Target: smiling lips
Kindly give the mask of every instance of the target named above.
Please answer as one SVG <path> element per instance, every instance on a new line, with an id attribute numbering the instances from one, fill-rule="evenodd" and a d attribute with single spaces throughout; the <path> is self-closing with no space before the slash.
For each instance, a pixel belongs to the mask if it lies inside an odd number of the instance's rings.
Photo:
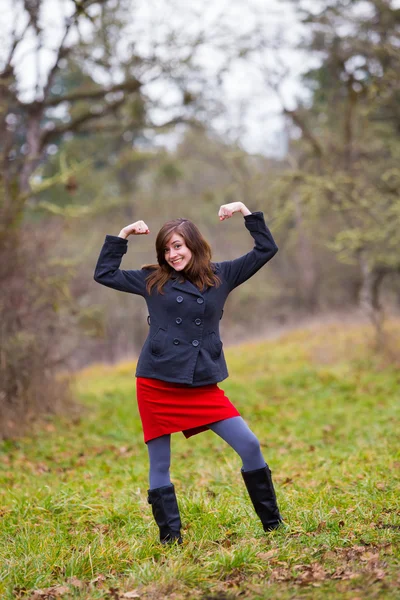
<path id="1" fill-rule="evenodd" d="M 182 258 L 178 258 L 180 259 L 172 260 L 170 261 L 172 265 L 176 265 L 180 264 L 184 259 Z"/>

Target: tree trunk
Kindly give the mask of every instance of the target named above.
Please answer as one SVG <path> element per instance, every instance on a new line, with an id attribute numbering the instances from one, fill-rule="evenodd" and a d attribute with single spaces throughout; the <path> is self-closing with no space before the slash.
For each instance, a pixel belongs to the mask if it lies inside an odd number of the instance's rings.
<path id="1" fill-rule="evenodd" d="M 361 308 L 373 325 L 375 329 L 375 340 L 377 349 L 381 349 L 384 344 L 384 332 L 383 330 L 384 316 L 383 308 L 380 299 L 381 285 L 386 272 L 385 270 L 371 267 L 364 252 L 362 252 L 359 257 L 360 267 L 362 278 L 362 282 L 359 299 Z"/>
<path id="2" fill-rule="evenodd" d="M 298 281 L 300 294 L 304 307 L 311 312 L 315 312 L 318 306 L 317 281 L 317 277 L 313 250 L 309 238 L 304 221 L 302 204 L 298 193 L 294 192 L 293 198 L 295 206 L 295 215 L 296 229 L 298 237 L 298 250 L 296 258 L 299 269 Z"/>

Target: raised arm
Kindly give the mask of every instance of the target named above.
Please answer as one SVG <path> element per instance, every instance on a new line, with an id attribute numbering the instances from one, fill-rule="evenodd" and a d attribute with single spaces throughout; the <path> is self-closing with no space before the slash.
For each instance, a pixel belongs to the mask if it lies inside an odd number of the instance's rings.
<path id="1" fill-rule="evenodd" d="M 252 236 L 255 242 L 254 247 L 250 252 L 236 259 L 219 263 L 223 275 L 231 290 L 246 281 L 251 277 L 277 253 L 278 249 L 271 233 L 265 223 L 263 212 L 257 212 L 251 213 L 247 207 L 241 202 L 237 202 L 221 206 L 218 214 L 221 221 L 231 217 L 234 213 L 239 212 L 243 214 L 246 227 Z"/>
<path id="2" fill-rule="evenodd" d="M 123 228 L 118 236 L 111 235 L 107 235 L 98 259 L 94 274 L 95 281 L 108 287 L 122 291 L 144 296 L 146 287 L 146 283 L 145 279 L 148 273 L 142 270 L 123 270 L 119 269 L 120 264 L 123 256 L 127 251 L 128 242 L 126 238 L 130 235 L 142 235 L 150 233 L 149 229 L 143 221 L 138 221 Z"/>

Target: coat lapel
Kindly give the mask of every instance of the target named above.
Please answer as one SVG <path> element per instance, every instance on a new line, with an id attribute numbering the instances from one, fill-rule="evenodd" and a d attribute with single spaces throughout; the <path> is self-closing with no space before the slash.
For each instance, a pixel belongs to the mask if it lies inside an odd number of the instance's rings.
<path id="1" fill-rule="evenodd" d="M 202 297 L 202 295 L 198 288 L 191 283 L 187 280 L 183 282 L 179 282 L 178 279 L 173 279 L 172 288 L 183 292 L 190 293 L 198 297 Z"/>

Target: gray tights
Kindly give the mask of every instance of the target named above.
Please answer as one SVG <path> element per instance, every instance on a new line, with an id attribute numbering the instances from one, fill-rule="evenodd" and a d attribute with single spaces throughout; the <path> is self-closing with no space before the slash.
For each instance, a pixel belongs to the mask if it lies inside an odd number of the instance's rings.
<path id="1" fill-rule="evenodd" d="M 262 455 L 258 439 L 245 422 L 242 417 L 238 416 L 211 423 L 207 425 L 212 431 L 218 435 L 232 447 L 240 457 L 243 463 L 243 471 L 249 471 L 259 469 L 264 467 L 266 463 Z M 171 484 L 170 474 L 171 452 L 171 435 L 167 434 L 153 439 L 147 442 L 147 446 L 149 455 L 150 467 L 149 477 L 150 489 L 153 489 Z"/>

